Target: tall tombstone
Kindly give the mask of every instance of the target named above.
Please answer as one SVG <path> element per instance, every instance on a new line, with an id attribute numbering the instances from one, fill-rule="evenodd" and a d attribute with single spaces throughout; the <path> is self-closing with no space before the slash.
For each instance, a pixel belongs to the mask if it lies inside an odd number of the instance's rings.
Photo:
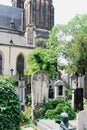
<path id="1" fill-rule="evenodd" d="M 43 103 L 44 98 L 46 102 L 47 100 L 48 102 L 49 88 L 49 81 L 48 76 L 46 72 L 42 70 L 36 72 L 32 75 L 31 80 L 31 87 L 32 101 L 32 118 L 34 121 L 34 111 L 35 107 Z"/>
<path id="2" fill-rule="evenodd" d="M 83 110 L 83 88 L 78 88 L 74 90 L 74 107 L 76 111 L 79 110 Z"/>
<path id="3" fill-rule="evenodd" d="M 84 111 L 80 111 L 77 115 L 77 130 L 87 130 L 87 110 L 82 110 Z"/>
<path id="4" fill-rule="evenodd" d="M 19 88 L 20 92 L 19 90 L 19 95 L 21 102 L 21 108 L 24 112 L 25 108 L 25 81 L 23 80 L 19 80 Z"/>
<path id="5" fill-rule="evenodd" d="M 85 76 L 84 79 L 84 98 L 86 98 L 87 100 L 87 76 Z"/>
<path id="6" fill-rule="evenodd" d="M 78 78 L 76 74 L 77 73 L 73 73 L 71 76 L 71 87 L 72 89 L 76 89 L 78 85 Z"/>
<path id="7" fill-rule="evenodd" d="M 24 112 L 25 108 L 25 101 L 26 103 L 25 94 L 25 80 L 19 80 L 17 86 L 16 85 L 15 89 L 20 99 L 21 103 L 20 102 L 21 108 Z"/>

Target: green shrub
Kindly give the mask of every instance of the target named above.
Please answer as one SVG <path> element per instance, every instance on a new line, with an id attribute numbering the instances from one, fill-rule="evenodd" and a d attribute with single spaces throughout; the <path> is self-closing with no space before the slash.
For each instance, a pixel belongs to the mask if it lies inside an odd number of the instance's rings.
<path id="1" fill-rule="evenodd" d="M 40 109 L 35 111 L 35 117 L 36 119 L 39 118 L 41 119 L 42 118 L 45 116 L 46 109 L 44 107 L 40 108 Z"/>
<path id="2" fill-rule="evenodd" d="M 47 109 L 45 110 L 49 109 L 53 109 L 53 106 L 51 102 L 47 102 L 49 103 L 44 104 L 44 107 Z"/>
<path id="3" fill-rule="evenodd" d="M 62 112 L 66 112 L 69 116 L 69 119 L 75 119 L 76 115 L 76 114 L 70 103 L 69 104 L 68 100 L 63 99 L 61 100 L 53 100 L 47 103 L 41 108 L 37 111 L 35 112 L 37 116 L 35 117 L 38 118 L 39 117 L 44 118 L 48 118 L 58 120 L 59 119 L 60 121 L 60 116 Z"/>
<path id="4" fill-rule="evenodd" d="M 63 103 L 65 104 L 60 103 L 57 105 L 55 109 L 56 109 L 58 115 L 59 115 L 64 112 L 66 112 L 69 116 L 69 120 L 74 119 L 75 119 L 76 115 L 75 111 L 74 110 L 68 102 Z"/>
<path id="5" fill-rule="evenodd" d="M 60 115 L 56 113 L 58 112 L 54 109 L 55 110 L 47 110 L 45 114 L 46 119 L 47 118 L 54 119 L 60 119 Z"/>
<path id="6" fill-rule="evenodd" d="M 18 80 L 14 78 L 13 78 L 10 76 L 0 76 L 0 79 L 2 79 L 6 81 L 7 82 L 9 82 L 15 86 L 19 85 L 18 84 Z"/>
<path id="7" fill-rule="evenodd" d="M 55 108 L 59 102 L 59 100 L 53 100 L 45 104 L 45 108 L 48 109 L 55 109 Z"/>
<path id="8" fill-rule="evenodd" d="M 72 90 L 70 88 L 66 87 L 65 89 L 66 97 L 69 101 L 70 100 L 72 99 Z"/>
<path id="9" fill-rule="evenodd" d="M 30 118 L 28 118 L 24 112 L 20 113 L 22 114 L 22 123 L 30 124 Z"/>
<path id="10" fill-rule="evenodd" d="M 0 79 L 0 130 L 20 130 L 21 114 L 20 104 L 19 97 L 17 95 L 15 89 L 14 91 L 14 86 L 10 83 L 7 81 Z"/>

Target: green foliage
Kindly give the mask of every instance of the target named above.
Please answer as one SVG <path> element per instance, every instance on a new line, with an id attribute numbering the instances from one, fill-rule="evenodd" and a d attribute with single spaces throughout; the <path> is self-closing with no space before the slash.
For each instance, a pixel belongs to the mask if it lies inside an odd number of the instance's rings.
<path id="1" fill-rule="evenodd" d="M 28 105 L 31 105 L 32 99 L 31 93 L 27 95 L 28 99 Z"/>
<path id="2" fill-rule="evenodd" d="M 86 71 L 87 61 L 86 62 L 87 56 L 87 48 L 86 50 L 87 45 L 86 44 L 87 38 L 86 34 L 87 36 L 87 15 L 76 15 L 68 24 L 64 25 L 60 25 L 53 27 L 52 31 L 51 31 L 49 36 L 50 36 L 47 43 L 47 47 L 52 49 L 55 50 L 55 53 L 57 57 L 61 57 L 60 56 L 68 61 L 68 65 L 64 64 L 65 63 L 60 61 L 63 61 L 58 59 L 58 64 L 57 64 L 59 69 L 63 69 L 65 66 L 66 72 L 70 74 L 76 71 L 77 72 L 80 74 L 82 74 Z M 66 50 L 66 45 L 67 47 L 67 53 Z M 79 46 L 76 45 L 78 44 Z M 84 35 L 85 33 L 86 35 Z"/>
<path id="3" fill-rule="evenodd" d="M 44 107 L 40 108 L 40 109 L 35 111 L 35 118 L 38 119 L 38 118 L 41 119 L 44 117 L 46 109 L 44 108 L 46 107 Z"/>
<path id="4" fill-rule="evenodd" d="M 53 100 L 45 104 L 46 109 L 55 109 L 57 105 L 58 103 L 59 105 L 60 100 Z"/>
<path id="5" fill-rule="evenodd" d="M 10 83 L 7 81 L 0 79 L 0 130 L 20 130 L 21 114 L 20 104 L 19 97 L 17 95 L 15 89 L 14 91 L 14 86 Z"/>
<path id="6" fill-rule="evenodd" d="M 71 100 L 72 96 L 72 90 L 70 88 L 66 87 L 65 89 L 66 97 L 67 100 Z"/>
<path id="7" fill-rule="evenodd" d="M 86 43 L 87 39 L 87 15 L 78 15 L 74 17 L 68 24 L 64 25 L 59 25 L 57 28 L 57 35 L 59 39 L 62 42 L 60 43 L 65 43 L 63 49 L 62 47 L 63 52 L 62 50 L 62 56 L 68 61 L 68 65 L 66 66 L 65 67 L 67 73 L 70 74 L 74 72 L 77 72 L 79 74 L 85 75 L 83 74 L 87 71 L 86 69 L 87 63 L 86 58 L 87 60 L 87 41 Z"/>
<path id="8" fill-rule="evenodd" d="M 56 110 L 52 110 L 48 109 L 45 114 L 46 118 L 55 119 L 60 119 L 60 115 L 58 114 Z"/>
<path id="9" fill-rule="evenodd" d="M 23 112 L 21 113 L 22 119 L 22 123 L 30 124 L 30 118 L 26 116 L 27 115 Z"/>
<path id="10" fill-rule="evenodd" d="M 15 85 L 19 84 L 18 83 L 17 79 L 15 79 L 10 76 L 0 76 L 0 79 L 2 79 L 6 81 L 6 82 L 10 82 L 11 84 L 15 86 Z"/>
<path id="11" fill-rule="evenodd" d="M 60 121 L 60 116 L 62 112 L 66 112 L 69 116 L 70 121 L 71 119 L 75 119 L 76 115 L 76 114 L 70 103 L 66 100 L 64 99 L 61 100 L 53 100 L 47 103 L 41 108 L 35 112 L 36 117 L 37 119 L 40 118 L 48 118 L 58 120 L 59 119 Z"/>
<path id="12" fill-rule="evenodd" d="M 84 75 L 87 70 L 87 34 L 83 32 L 80 32 L 74 37 L 73 42 L 70 43 L 69 47 L 68 47 L 66 52 L 67 56 L 68 60 L 69 58 L 70 63 L 67 67 L 70 72 L 71 69 L 71 72 L 78 72 L 76 73 Z"/>
<path id="13" fill-rule="evenodd" d="M 32 75 L 35 71 L 40 70 L 44 70 L 48 73 L 49 77 L 53 77 L 51 76 L 56 75 L 57 72 L 56 71 L 55 65 L 57 64 L 57 60 L 56 57 L 55 59 L 56 55 L 55 56 L 53 52 L 55 51 L 49 51 L 48 49 L 44 49 L 39 47 L 35 49 L 27 56 L 27 61 L 29 68 L 26 70 L 25 71 L 26 74 Z"/>
<path id="14" fill-rule="evenodd" d="M 28 55 L 27 60 L 27 61 L 29 68 L 26 70 L 25 71 L 26 74 L 31 75 L 36 71 L 39 70 L 46 70 L 50 78 L 51 76 L 51 79 L 54 74 L 55 78 L 57 74 L 58 76 L 58 70 L 62 70 L 65 68 L 69 74 L 70 74 L 76 71 L 81 74 L 83 74 L 84 68 L 86 69 L 87 63 L 86 58 L 87 60 L 87 51 L 86 46 L 87 37 L 86 39 L 87 32 L 87 15 L 77 15 L 67 24 L 66 25 L 62 25 L 54 26 L 52 29 L 49 33 L 49 38 L 46 44 L 46 48 L 43 49 L 39 47 L 35 49 Z M 64 62 L 63 58 L 67 60 L 65 61 L 68 61 L 68 65 L 66 67 L 66 62 Z M 85 33 L 86 35 L 82 35 Z M 80 35 L 79 33 L 80 31 Z M 79 43 L 81 44 L 78 44 Z"/>

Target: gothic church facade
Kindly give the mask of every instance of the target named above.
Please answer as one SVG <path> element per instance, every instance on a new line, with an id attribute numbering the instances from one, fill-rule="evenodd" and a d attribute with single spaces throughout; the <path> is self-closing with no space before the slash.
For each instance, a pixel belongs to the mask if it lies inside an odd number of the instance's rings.
<path id="1" fill-rule="evenodd" d="M 51 30 L 54 24 L 54 9 L 53 5 L 52 0 L 12 0 L 12 6 L 0 5 L 0 75 L 15 75 L 16 73 L 17 72 L 21 74 L 23 74 L 25 69 L 27 68 L 26 60 L 26 56 L 36 47 L 38 46 L 42 46 L 43 47 L 45 43 L 48 38 L 49 34 L 49 30 Z"/>

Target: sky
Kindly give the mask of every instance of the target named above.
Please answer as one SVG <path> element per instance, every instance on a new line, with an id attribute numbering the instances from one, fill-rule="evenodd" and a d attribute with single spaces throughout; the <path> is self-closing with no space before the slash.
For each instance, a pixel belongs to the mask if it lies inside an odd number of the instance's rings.
<path id="1" fill-rule="evenodd" d="M 66 24 L 73 18 L 78 14 L 87 14 L 87 0 L 53 0 L 53 4 L 55 9 L 55 17 L 54 15 L 55 19 L 54 17 L 55 25 L 60 24 Z M 5 0 L 0 0 L 0 4 L 11 5 L 11 0 L 7 0 L 3 1 Z"/>

